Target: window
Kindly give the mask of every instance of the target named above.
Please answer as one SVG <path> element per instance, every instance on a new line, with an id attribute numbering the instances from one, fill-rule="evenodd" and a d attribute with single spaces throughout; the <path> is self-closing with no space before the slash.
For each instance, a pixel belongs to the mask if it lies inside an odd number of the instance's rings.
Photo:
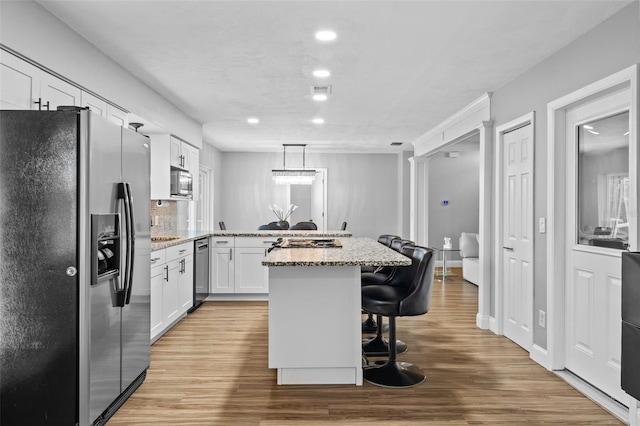
<path id="1" fill-rule="evenodd" d="M 629 194 L 629 111 L 577 125 L 578 145 L 578 198 L 577 202 L 578 244 L 597 246 L 618 249 L 627 249 L 629 229 L 627 217 Z"/>

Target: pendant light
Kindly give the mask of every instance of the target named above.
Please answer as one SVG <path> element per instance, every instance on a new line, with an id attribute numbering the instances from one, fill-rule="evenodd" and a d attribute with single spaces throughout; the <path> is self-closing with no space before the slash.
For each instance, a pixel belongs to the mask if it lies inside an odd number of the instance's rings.
<path id="1" fill-rule="evenodd" d="M 315 178 L 315 169 L 305 169 L 305 154 L 306 144 L 283 144 L 283 169 L 276 169 L 272 170 L 272 177 L 276 184 L 288 184 L 307 185 L 311 185 Z M 286 153 L 287 147 L 302 147 L 302 169 L 292 169 L 294 168 L 287 169 L 286 164 Z"/>

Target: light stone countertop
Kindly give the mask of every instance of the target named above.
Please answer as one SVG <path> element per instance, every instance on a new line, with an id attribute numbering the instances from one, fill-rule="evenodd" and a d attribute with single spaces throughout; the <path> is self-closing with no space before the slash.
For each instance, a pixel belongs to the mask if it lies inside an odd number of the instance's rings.
<path id="1" fill-rule="evenodd" d="M 334 247 L 330 248 L 275 248 L 262 260 L 262 265 L 271 267 L 284 266 L 406 266 L 411 264 L 411 259 L 369 238 L 338 238 L 343 248 Z"/>
<path id="2" fill-rule="evenodd" d="M 284 231 L 270 230 L 236 231 L 232 230 L 220 231 L 194 230 L 196 231 L 175 231 L 167 233 L 153 233 L 152 238 L 151 251 L 159 250 L 208 236 L 215 237 L 280 237 L 284 238 L 291 237 L 313 237 L 317 238 L 332 237 L 349 237 L 352 235 L 350 231 L 330 231 L 294 230 L 282 230 Z M 158 238 L 162 239 L 169 238 L 174 238 L 154 242 L 153 238 Z"/>

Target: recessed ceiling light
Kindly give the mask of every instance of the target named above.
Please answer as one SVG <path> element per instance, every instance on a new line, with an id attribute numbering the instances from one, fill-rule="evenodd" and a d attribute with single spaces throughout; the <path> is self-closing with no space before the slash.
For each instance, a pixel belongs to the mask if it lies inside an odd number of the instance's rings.
<path id="1" fill-rule="evenodd" d="M 331 93 L 331 87 L 332 86 L 329 85 L 325 86 L 311 86 L 311 89 L 312 99 L 316 101 L 326 101 Z"/>
<path id="2" fill-rule="evenodd" d="M 334 31 L 328 30 L 322 30 L 324 31 L 320 31 L 316 32 L 315 36 L 317 40 L 322 41 L 331 41 L 336 39 L 337 35 Z"/>
<path id="3" fill-rule="evenodd" d="M 257 124 L 259 123 L 259 119 L 254 117 L 251 117 L 247 119 L 247 122 L 250 124 Z"/>
<path id="4" fill-rule="evenodd" d="M 313 75 L 318 78 L 326 78 L 330 76 L 331 74 L 328 70 L 320 69 L 313 71 Z"/>
<path id="5" fill-rule="evenodd" d="M 324 124 L 324 122 L 325 122 L 323 118 L 315 118 L 311 121 L 315 124 L 319 124 L 317 125 Z"/>

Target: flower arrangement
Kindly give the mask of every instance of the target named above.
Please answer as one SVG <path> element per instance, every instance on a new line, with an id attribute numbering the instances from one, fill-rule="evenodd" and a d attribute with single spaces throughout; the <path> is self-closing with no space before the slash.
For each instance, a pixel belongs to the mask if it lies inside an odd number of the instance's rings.
<path id="1" fill-rule="evenodd" d="M 288 219 L 291 215 L 298 207 L 297 205 L 290 204 L 286 211 L 285 211 L 277 205 L 273 204 L 268 206 L 269 209 L 275 214 L 279 221 L 287 221 Z"/>

